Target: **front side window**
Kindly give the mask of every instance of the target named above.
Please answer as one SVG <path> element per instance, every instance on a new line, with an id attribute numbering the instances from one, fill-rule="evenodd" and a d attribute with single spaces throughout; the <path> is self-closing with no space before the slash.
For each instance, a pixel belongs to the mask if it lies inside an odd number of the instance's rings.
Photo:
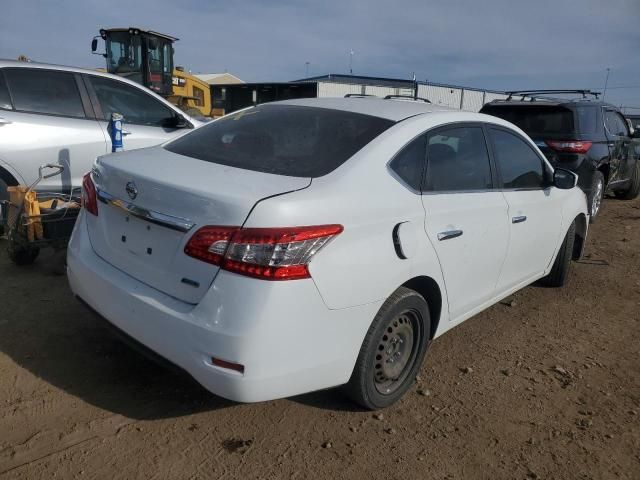
<path id="1" fill-rule="evenodd" d="M 415 191 L 420 191 L 425 162 L 426 148 L 426 135 L 422 135 L 411 142 L 398 153 L 391 162 L 389 166 L 402 181 Z"/>
<path id="2" fill-rule="evenodd" d="M 454 127 L 443 130 L 439 130 L 433 134 L 429 135 L 427 149 L 427 177 L 425 190 L 434 192 L 443 191 L 462 191 L 485 190 L 493 187 L 490 163 L 483 132 L 482 127 Z"/>
<path id="3" fill-rule="evenodd" d="M 629 136 L 629 132 L 626 123 L 618 113 L 614 111 L 608 110 L 605 113 L 605 125 L 609 133 L 616 136 Z"/>
<path id="4" fill-rule="evenodd" d="M 66 72 L 46 70 L 21 68 L 12 68 L 4 70 L 7 83 L 12 95 L 15 109 L 26 112 L 59 115 L 80 118 L 84 118 L 85 114 L 80 95 L 74 74 Z"/>
<path id="5" fill-rule="evenodd" d="M 540 189 L 545 187 L 544 163 L 530 145 L 516 135 L 499 129 L 491 128 L 490 133 L 493 144 L 495 157 L 501 174 L 504 188 L 511 189 Z"/>
<path id="6" fill-rule="evenodd" d="M 264 104 L 229 115 L 185 135 L 168 144 L 164 148 L 172 152 L 205 161 L 248 170 L 297 177 L 319 177 L 327 174 L 340 166 L 371 141 L 395 123 L 390 120 L 373 116 L 338 110 L 305 106 Z"/>
<path id="7" fill-rule="evenodd" d="M 124 116 L 125 122 L 135 124 L 155 126 L 165 126 L 173 116 L 173 112 L 165 105 L 150 95 L 128 84 L 107 78 L 94 76 L 89 77 L 101 107 L 104 119 L 109 120 L 112 113 L 118 113 Z"/>

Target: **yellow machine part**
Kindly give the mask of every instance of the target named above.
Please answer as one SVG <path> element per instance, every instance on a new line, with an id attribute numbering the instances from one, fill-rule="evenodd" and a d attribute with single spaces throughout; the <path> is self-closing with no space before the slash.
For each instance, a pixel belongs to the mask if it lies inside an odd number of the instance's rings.
<path id="1" fill-rule="evenodd" d="M 9 221 L 12 226 L 16 221 L 16 217 L 19 213 L 19 206 L 24 203 L 24 214 L 28 241 L 32 242 L 43 238 L 43 229 L 40 217 L 40 203 L 38 202 L 36 192 L 30 190 L 25 186 L 14 186 L 6 188 L 10 195 Z M 48 206 L 43 204 L 43 207 Z"/>
<path id="2" fill-rule="evenodd" d="M 182 70 L 173 69 L 173 95 L 167 98 L 171 102 L 187 113 L 193 113 L 197 110 L 203 116 L 210 117 L 212 112 L 211 95 L 209 84 Z"/>

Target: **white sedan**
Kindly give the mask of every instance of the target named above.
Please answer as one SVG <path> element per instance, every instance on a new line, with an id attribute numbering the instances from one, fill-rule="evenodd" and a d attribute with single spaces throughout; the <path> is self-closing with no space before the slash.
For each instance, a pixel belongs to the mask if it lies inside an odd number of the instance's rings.
<path id="1" fill-rule="evenodd" d="M 84 206 L 68 249 L 68 276 L 73 293 L 126 335 L 182 368 L 213 393 L 241 402 L 262 401 L 342 385 L 356 402 L 370 409 L 386 407 L 398 399 L 411 387 L 431 341 L 454 326 L 536 280 L 558 287 L 565 283 L 570 262 L 581 256 L 588 225 L 586 200 L 572 172 L 552 168 L 533 142 L 514 125 L 495 117 L 446 109 L 419 102 L 363 98 L 307 99 L 266 104 L 232 114 L 162 146 L 100 157 L 84 180 Z"/>

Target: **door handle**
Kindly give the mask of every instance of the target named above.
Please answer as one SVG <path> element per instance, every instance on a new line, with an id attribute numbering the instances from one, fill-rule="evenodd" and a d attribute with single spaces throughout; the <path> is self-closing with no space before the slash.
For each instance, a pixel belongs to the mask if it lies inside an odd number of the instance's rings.
<path id="1" fill-rule="evenodd" d="M 463 230 L 449 230 L 451 231 L 446 231 L 438 233 L 437 237 L 439 241 L 442 241 L 459 237 L 463 234 Z"/>
<path id="2" fill-rule="evenodd" d="M 527 217 L 523 215 L 519 216 L 512 217 L 512 223 L 515 224 L 525 222 L 527 219 Z"/>
<path id="3" fill-rule="evenodd" d="M 131 134 L 131 132 L 126 130 L 122 130 L 121 132 L 123 136 L 127 136 Z"/>
<path id="4" fill-rule="evenodd" d="M 4 118 L 0 117 L 0 125 L 9 124 L 13 123 L 11 121 Z"/>

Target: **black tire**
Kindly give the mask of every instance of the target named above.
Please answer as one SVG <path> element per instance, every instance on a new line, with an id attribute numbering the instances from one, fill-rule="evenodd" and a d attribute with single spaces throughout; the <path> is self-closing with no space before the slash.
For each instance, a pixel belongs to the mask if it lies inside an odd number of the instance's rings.
<path id="1" fill-rule="evenodd" d="M 376 315 L 364 339 L 354 370 L 346 387 L 347 393 L 353 401 L 367 409 L 374 410 L 387 407 L 401 398 L 412 385 L 421 366 L 430 341 L 431 324 L 428 304 L 423 297 L 411 289 L 400 287 L 385 302 Z M 406 350 L 410 343 L 411 350 Z"/>
<path id="2" fill-rule="evenodd" d="M 575 240 L 575 220 L 571 225 L 565 237 L 549 274 L 540 280 L 541 284 L 548 287 L 561 287 L 566 284 L 570 267 L 570 263 L 572 259 L 573 251 Z"/>
<path id="3" fill-rule="evenodd" d="M 625 200 L 632 200 L 638 197 L 640 193 L 640 161 L 636 161 L 635 167 L 631 177 L 631 183 L 629 187 L 625 190 L 618 190 L 614 192 L 616 197 L 617 198 Z"/>
<path id="4" fill-rule="evenodd" d="M 588 204 L 590 217 L 589 222 L 593 224 L 601 209 L 604 196 L 605 186 L 605 181 L 604 176 L 601 171 L 596 171 L 593 176 L 591 188 L 588 198 Z"/>

